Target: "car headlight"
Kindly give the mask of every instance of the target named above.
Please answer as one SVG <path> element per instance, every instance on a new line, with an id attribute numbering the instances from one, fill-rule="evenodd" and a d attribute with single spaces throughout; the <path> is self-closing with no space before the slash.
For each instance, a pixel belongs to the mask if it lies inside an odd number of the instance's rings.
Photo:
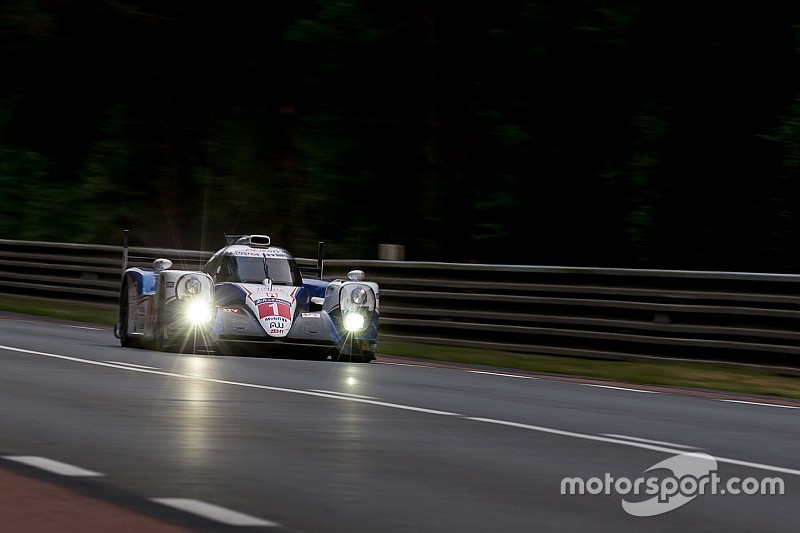
<path id="1" fill-rule="evenodd" d="M 340 294 L 340 307 L 342 315 L 342 326 L 349 332 L 355 332 L 364 330 L 367 326 L 376 306 L 376 298 L 372 288 L 366 285 L 354 283 L 347 283 L 342 286 Z"/>
<path id="2" fill-rule="evenodd" d="M 189 302 L 184 313 L 190 322 L 196 325 L 204 324 L 213 318 L 213 313 L 211 305 L 209 303 L 200 301 Z"/>
<path id="3" fill-rule="evenodd" d="M 196 295 L 200 293 L 202 289 L 202 282 L 196 277 L 192 275 L 185 283 L 185 289 L 187 294 L 192 295 Z"/>
<path id="4" fill-rule="evenodd" d="M 368 296 L 366 289 L 360 286 L 353 289 L 350 293 L 350 298 L 353 303 L 357 305 L 363 305 L 367 302 Z"/>
<path id="5" fill-rule="evenodd" d="M 343 323 L 346 330 L 351 332 L 355 331 L 359 331 L 364 329 L 365 323 L 365 317 L 361 314 L 356 312 L 345 314 Z"/>

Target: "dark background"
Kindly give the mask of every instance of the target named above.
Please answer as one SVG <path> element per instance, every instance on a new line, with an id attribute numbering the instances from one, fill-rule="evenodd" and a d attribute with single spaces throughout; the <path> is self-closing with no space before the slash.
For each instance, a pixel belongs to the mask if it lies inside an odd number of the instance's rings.
<path id="1" fill-rule="evenodd" d="M 132 230 L 132 244 L 212 250 L 223 244 L 223 233 L 264 233 L 299 256 L 314 257 L 317 241 L 325 240 L 329 257 L 375 259 L 379 243 L 403 244 L 409 260 L 800 272 L 800 71 L 797 9 L 781 2 L 529 1 L 472 2 L 355 0 L 270 2 L 219 1 L 2 0 L 0 16 L 0 238 L 119 244 L 123 228 Z"/>

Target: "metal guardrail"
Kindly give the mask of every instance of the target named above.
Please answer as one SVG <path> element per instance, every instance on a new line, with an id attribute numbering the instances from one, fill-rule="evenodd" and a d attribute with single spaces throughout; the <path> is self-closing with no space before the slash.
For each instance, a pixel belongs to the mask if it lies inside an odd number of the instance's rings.
<path id="1" fill-rule="evenodd" d="M 352 268 L 359 268 L 381 286 L 381 339 L 508 350 L 516 352 L 617 359 L 639 359 L 657 357 L 692 360 L 733 361 L 800 368 L 800 276 L 786 274 L 462 264 L 422 262 L 326 260 L 324 277 L 343 277 Z M 116 310 L 123 260 L 123 246 L 110 246 L 0 240 L 0 292 L 89 302 Z M 128 266 L 149 266 L 156 257 L 168 257 L 177 269 L 198 270 L 213 252 L 133 247 L 128 249 Z M 315 266 L 317 259 L 297 259 L 302 265 Z"/>

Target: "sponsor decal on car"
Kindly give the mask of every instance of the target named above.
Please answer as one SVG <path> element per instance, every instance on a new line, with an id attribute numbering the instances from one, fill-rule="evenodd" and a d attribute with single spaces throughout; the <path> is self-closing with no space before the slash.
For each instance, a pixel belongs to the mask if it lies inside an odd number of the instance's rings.
<path id="1" fill-rule="evenodd" d="M 266 298 L 253 299 L 253 301 L 256 305 L 260 305 L 266 303 L 274 302 L 281 303 L 288 305 L 292 305 L 292 300 L 287 299 L 279 297 L 268 297 Z"/>
<path id="2" fill-rule="evenodd" d="M 258 257 L 281 258 L 289 259 L 290 257 L 286 251 L 266 249 L 268 250 L 257 250 L 245 249 L 243 250 L 236 250 L 230 251 L 227 255 L 246 257 Z"/>
<path id="3" fill-rule="evenodd" d="M 267 299 L 263 301 L 256 302 L 258 311 L 259 319 L 281 317 L 288 321 L 291 320 L 291 306 L 282 301 L 274 301 L 271 299 Z"/>
<path id="4" fill-rule="evenodd" d="M 248 298 L 256 304 L 262 303 L 266 301 L 278 301 L 290 304 L 293 302 L 292 296 L 279 292 L 270 290 L 266 290 L 259 288 L 255 288 L 253 291 L 248 290 Z"/>

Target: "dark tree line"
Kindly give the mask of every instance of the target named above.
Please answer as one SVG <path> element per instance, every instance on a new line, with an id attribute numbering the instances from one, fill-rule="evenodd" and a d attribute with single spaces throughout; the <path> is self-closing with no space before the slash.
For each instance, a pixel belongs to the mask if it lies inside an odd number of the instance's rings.
<path id="1" fill-rule="evenodd" d="M 0 10 L 0 238 L 117 244 L 123 228 L 132 229 L 134 245 L 216 249 L 224 232 L 264 232 L 299 255 L 313 255 L 317 240 L 325 240 L 333 257 L 375 258 L 378 243 L 405 244 L 407 259 L 576 265 L 800 272 L 800 71 L 797 9 L 777 3 L 623 1 L 389 2 L 376 0 L 269 2 L 90 0 L 4 0 Z"/>

